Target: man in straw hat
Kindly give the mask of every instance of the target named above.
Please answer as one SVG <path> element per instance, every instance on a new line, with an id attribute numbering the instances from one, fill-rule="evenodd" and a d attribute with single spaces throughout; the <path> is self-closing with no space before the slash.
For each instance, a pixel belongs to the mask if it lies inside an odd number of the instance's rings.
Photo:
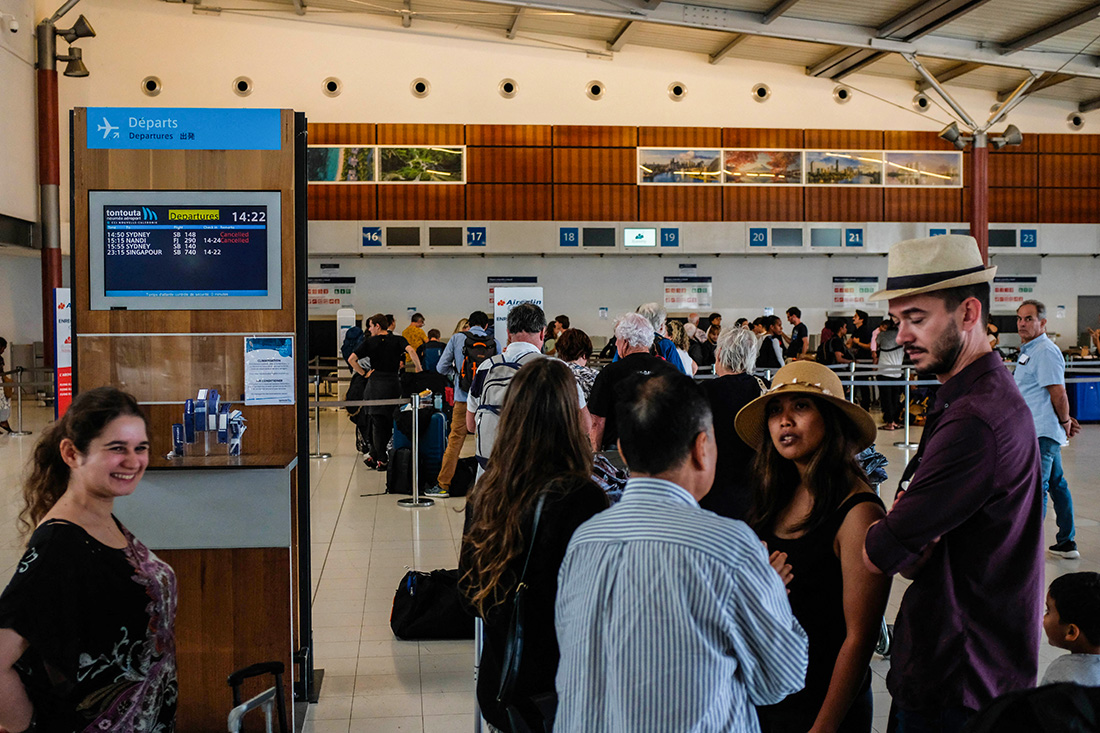
<path id="1" fill-rule="evenodd" d="M 899 321 L 897 339 L 919 371 L 934 374 L 941 383 L 924 429 L 918 452 L 905 470 L 895 502 L 887 517 L 871 526 L 866 537 L 865 560 L 871 570 L 887 574 L 902 573 L 914 580 L 905 593 L 897 619 L 888 686 L 893 698 L 891 727 L 899 733 L 918 731 L 958 732 L 975 712 L 999 694 L 1036 685 L 1043 591 L 1042 542 L 1038 443 L 1029 410 L 999 356 L 992 351 L 986 336 L 990 285 L 997 268 L 985 266 L 975 240 L 969 236 L 946 235 L 899 242 L 889 252 L 887 288 L 869 299 L 889 301 L 889 313 Z"/>

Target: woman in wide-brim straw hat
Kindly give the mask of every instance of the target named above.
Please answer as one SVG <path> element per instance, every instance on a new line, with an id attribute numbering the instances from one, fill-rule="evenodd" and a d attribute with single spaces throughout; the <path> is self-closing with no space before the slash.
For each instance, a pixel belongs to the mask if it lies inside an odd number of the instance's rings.
<path id="1" fill-rule="evenodd" d="M 788 590 L 792 610 L 809 636 L 809 664 L 805 688 L 776 705 L 758 708 L 763 733 L 779 733 L 834 730 L 844 733 L 870 733 L 873 717 L 869 662 L 878 637 L 880 621 L 889 593 L 890 579 L 869 572 L 862 562 L 863 542 L 868 526 L 886 516 L 883 504 L 870 487 L 855 454 L 872 444 L 876 436 L 875 422 L 865 410 L 845 400 L 840 378 L 826 366 L 800 360 L 784 366 L 776 373 L 772 389 L 740 410 L 735 420 L 736 431 L 746 443 L 755 447 L 753 504 L 747 520 L 763 541 L 792 567 Z"/>

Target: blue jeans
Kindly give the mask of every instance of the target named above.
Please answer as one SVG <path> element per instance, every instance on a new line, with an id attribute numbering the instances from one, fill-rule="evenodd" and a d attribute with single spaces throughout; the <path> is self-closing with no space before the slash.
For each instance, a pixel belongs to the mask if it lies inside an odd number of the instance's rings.
<path id="1" fill-rule="evenodd" d="M 1057 530 L 1056 543 L 1060 543 L 1073 540 L 1075 536 L 1073 513 L 1073 501 L 1063 474 L 1060 445 L 1057 441 L 1046 437 L 1039 437 L 1043 502 L 1043 518 L 1046 513 L 1046 499 L 1048 491 L 1055 510 Z"/>

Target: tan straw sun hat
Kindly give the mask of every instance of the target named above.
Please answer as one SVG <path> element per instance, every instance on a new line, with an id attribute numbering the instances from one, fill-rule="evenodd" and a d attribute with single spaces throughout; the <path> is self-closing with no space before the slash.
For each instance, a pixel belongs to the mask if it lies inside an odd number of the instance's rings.
<path id="1" fill-rule="evenodd" d="M 867 301 L 881 301 L 956 287 L 992 281 L 996 273 L 997 267 L 986 267 L 975 239 L 970 236 L 950 234 L 903 241 L 891 246 L 888 256 L 888 275 L 886 288 L 868 297 Z"/>
<path id="2" fill-rule="evenodd" d="M 858 449 L 862 450 L 874 443 L 877 436 L 876 422 L 867 411 L 845 399 L 841 380 L 830 368 L 812 361 L 794 361 L 779 369 L 768 392 L 749 403 L 737 413 L 735 420 L 735 428 L 738 434 L 749 446 L 759 450 L 769 435 L 765 406 L 775 395 L 803 393 L 831 403 L 838 408 L 853 425 L 857 437 Z"/>

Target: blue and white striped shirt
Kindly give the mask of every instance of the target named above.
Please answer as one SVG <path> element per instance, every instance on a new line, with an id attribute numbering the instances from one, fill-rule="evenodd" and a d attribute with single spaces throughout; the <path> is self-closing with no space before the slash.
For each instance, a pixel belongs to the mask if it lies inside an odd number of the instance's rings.
<path id="1" fill-rule="evenodd" d="M 707 731 L 758 732 L 759 726 L 754 705 L 773 704 L 803 687 L 807 663 L 807 636 L 792 614 L 782 582 L 770 566 L 763 546 L 746 524 L 703 510 L 686 490 L 671 482 L 649 478 L 633 478 L 628 481 L 621 503 L 583 523 L 573 535 L 560 571 L 555 613 L 561 657 L 556 679 L 559 703 L 554 731 L 594 733 Z"/>

